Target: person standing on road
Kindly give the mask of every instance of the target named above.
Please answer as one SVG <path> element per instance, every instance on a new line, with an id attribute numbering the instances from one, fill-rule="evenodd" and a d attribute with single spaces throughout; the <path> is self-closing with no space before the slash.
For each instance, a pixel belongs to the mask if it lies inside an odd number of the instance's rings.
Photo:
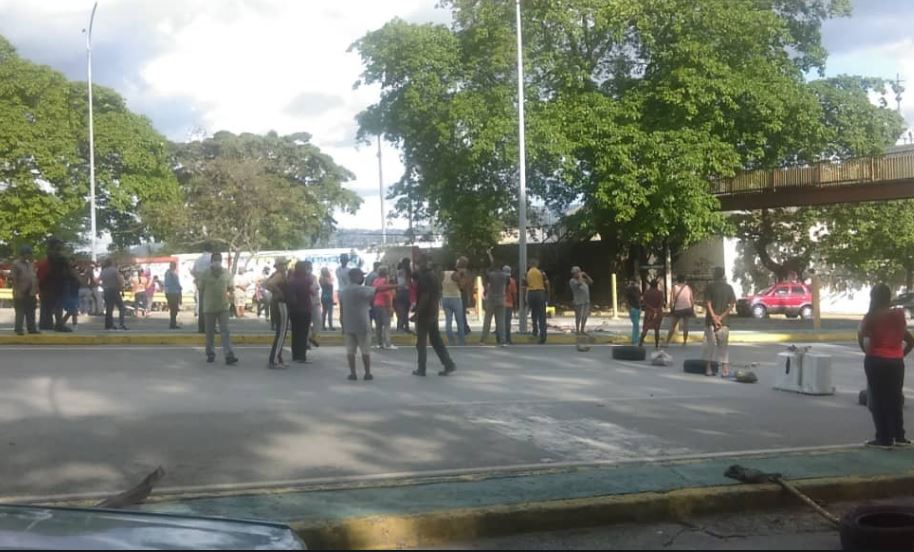
<path id="1" fill-rule="evenodd" d="M 475 284 L 473 276 L 469 270 L 469 259 L 465 256 L 460 256 L 456 262 L 456 280 L 461 292 L 461 301 L 462 303 L 464 324 L 463 331 L 464 336 L 470 335 L 471 331 L 468 321 L 468 313 L 474 303 L 473 299 L 473 295 Z"/>
<path id="2" fill-rule="evenodd" d="M 36 327 L 36 313 L 38 286 L 38 280 L 33 261 L 33 252 L 31 247 L 23 244 L 20 248 L 20 256 L 14 263 L 10 273 L 10 278 L 12 286 L 15 317 L 14 327 L 17 335 L 24 335 L 23 321 L 29 334 L 36 334 L 40 333 Z"/>
<path id="3" fill-rule="evenodd" d="M 569 284 L 572 291 L 575 316 L 575 333 L 578 335 L 586 335 L 586 326 L 590 312 L 590 287 L 593 283 L 593 280 L 577 266 L 573 266 L 571 270 L 572 277 Z"/>
<path id="4" fill-rule="evenodd" d="M 642 303 L 645 315 L 644 322 L 638 345 L 642 347 L 649 331 L 653 330 L 655 339 L 655 349 L 659 349 L 660 345 L 660 331 L 663 318 L 663 310 L 665 303 L 664 293 L 658 288 L 659 284 L 658 279 L 654 278 L 649 283 L 649 288 L 644 294 L 642 298 Z"/>
<path id="5" fill-rule="evenodd" d="M 440 278 L 430 269 L 426 255 L 422 254 L 417 258 L 417 266 L 419 270 L 417 286 L 416 323 L 418 366 L 412 374 L 425 377 L 427 362 L 427 345 L 429 340 L 444 367 L 443 371 L 439 372 L 439 376 L 448 376 L 456 370 L 456 366 L 450 356 L 440 334 L 438 322 L 439 305 L 442 291 Z"/>
<path id="6" fill-rule="evenodd" d="M 256 316 L 259 318 L 262 313 L 269 322 L 270 316 L 270 309 L 272 301 L 270 292 L 263 285 L 270 275 L 270 271 L 269 267 L 264 267 L 261 275 L 257 278 L 255 292 L 255 301 L 257 305 L 257 312 Z"/>
<path id="7" fill-rule="evenodd" d="M 222 257 L 220 253 L 212 253 L 209 270 L 202 275 L 202 286 L 204 290 L 203 301 L 203 313 L 205 317 L 206 343 L 206 354 L 207 362 L 212 363 L 215 359 L 214 338 L 217 321 L 219 326 L 223 351 L 226 365 L 233 365 L 239 362 L 233 351 L 228 323 L 230 303 L 229 298 L 234 289 L 231 272 L 222 266 Z"/>
<path id="8" fill-rule="evenodd" d="M 140 268 L 131 280 L 132 291 L 134 295 L 134 300 L 138 317 L 142 313 L 143 317 L 148 317 L 148 308 L 147 295 L 148 279 Z"/>
<path id="9" fill-rule="evenodd" d="M 176 262 L 171 262 L 164 278 L 164 290 L 170 314 L 170 329 L 179 329 L 180 327 L 177 323 L 177 317 L 181 303 L 182 297 L 182 290 Z"/>
<path id="10" fill-rule="evenodd" d="M 294 271 L 288 282 L 287 305 L 291 329 L 292 361 L 299 363 L 307 363 L 308 337 L 311 325 L 312 313 L 313 279 L 310 273 L 311 262 L 301 261 L 296 263 Z"/>
<path id="11" fill-rule="evenodd" d="M 329 268 L 322 266 L 319 284 L 321 289 L 322 323 L 322 331 L 334 331 L 333 322 L 333 308 L 334 304 L 333 293 L 333 280 Z"/>
<path id="12" fill-rule="evenodd" d="M 505 320 L 504 324 L 505 338 L 505 343 L 509 345 L 513 344 L 511 337 L 512 314 L 517 303 L 517 297 L 518 291 L 517 286 L 517 282 L 512 276 L 512 268 L 508 265 L 504 265 L 501 270 L 506 274 L 507 284 L 507 288 L 505 298 Z"/>
<path id="13" fill-rule="evenodd" d="M 53 330 L 63 326 L 59 325 L 62 315 L 59 305 L 62 286 L 63 243 L 57 237 L 52 237 L 47 240 L 45 258 L 36 264 L 36 271 L 39 289 L 39 318 L 38 327 L 42 330 Z"/>
<path id="14" fill-rule="evenodd" d="M 74 331 L 78 326 L 79 302 L 79 292 L 81 276 L 77 268 L 72 260 L 68 260 L 65 266 L 65 270 L 62 277 L 63 281 L 63 286 L 61 296 L 61 304 L 64 310 L 64 314 L 59 324 L 64 325 L 71 320 Z"/>
<path id="15" fill-rule="evenodd" d="M 268 361 L 268 369 L 281 369 L 286 367 L 283 358 L 283 351 L 289 320 L 288 306 L 286 301 L 288 292 L 288 261 L 285 257 L 281 256 L 274 261 L 275 272 L 264 283 L 264 287 L 271 293 L 271 319 L 275 328 L 275 334 Z"/>
<path id="16" fill-rule="evenodd" d="M 487 283 L 485 303 L 485 314 L 483 328 L 480 343 L 484 343 L 490 331 L 492 318 L 494 315 L 496 328 L 496 342 L 502 346 L 506 345 L 504 332 L 505 304 L 505 297 L 507 290 L 507 283 L 508 277 L 501 266 L 497 265 L 490 249 L 489 253 L 490 267 L 486 274 Z"/>
<path id="17" fill-rule="evenodd" d="M 384 285 L 377 287 L 364 285 L 364 273 L 358 268 L 352 268 L 347 275 L 347 286 L 340 291 L 341 319 L 341 325 L 344 336 L 348 363 L 350 371 L 349 380 L 353 381 L 357 380 L 356 365 L 355 359 L 357 350 L 361 352 L 364 372 L 363 380 L 372 380 L 370 357 L 370 336 L 369 311 L 377 293 L 396 289 L 398 285 Z"/>
<path id="18" fill-rule="evenodd" d="M 103 261 L 103 269 L 99 277 L 103 290 L 103 294 L 105 306 L 105 330 L 114 330 L 113 313 L 115 306 L 118 308 L 119 322 L 118 329 L 127 330 L 124 322 L 125 318 L 125 308 L 122 296 L 126 283 L 124 278 L 114 261 L 110 258 Z"/>
<path id="19" fill-rule="evenodd" d="M 234 282 L 233 299 L 235 313 L 235 317 L 240 319 L 245 317 L 248 289 L 250 283 L 250 279 L 245 268 L 240 268 Z"/>
<path id="20" fill-rule="evenodd" d="M 532 316 L 532 326 L 534 336 L 539 336 L 538 341 L 539 344 L 545 344 L 547 337 L 546 312 L 546 305 L 548 300 L 549 288 L 549 283 L 544 272 L 539 269 L 539 260 L 534 258 L 530 262 L 530 267 L 526 275 L 525 282 L 526 286 L 528 303 Z"/>
<path id="21" fill-rule="evenodd" d="M 712 361 L 717 361 L 720 368 L 721 377 L 729 377 L 730 365 L 728 348 L 729 330 L 726 324 L 726 319 L 736 306 L 736 298 L 733 288 L 725 280 L 725 271 L 723 267 L 715 267 L 713 271 L 713 280 L 705 289 L 704 296 L 706 313 L 703 358 L 706 362 L 706 376 L 712 376 Z"/>
<path id="22" fill-rule="evenodd" d="M 393 303 L 396 285 L 391 286 L 389 280 L 389 272 L 386 266 L 377 268 L 377 276 L 370 285 L 376 288 L 376 292 L 373 303 L 372 311 L 374 314 L 374 318 L 378 348 L 383 349 L 393 350 L 397 348 L 392 344 L 390 334 L 390 328 L 393 311 Z"/>
<path id="23" fill-rule="evenodd" d="M 397 267 L 397 283 L 398 285 L 395 298 L 395 306 L 397 317 L 397 331 L 402 331 L 406 333 L 410 333 L 409 322 L 411 303 L 410 298 L 410 286 L 412 279 L 411 262 L 409 258 L 402 258 Z"/>
<path id="24" fill-rule="evenodd" d="M 338 289 L 339 312 L 339 321 L 342 328 L 344 321 L 344 312 L 343 299 L 340 297 L 339 292 L 344 289 L 350 284 L 349 275 L 351 269 L 348 266 L 350 259 L 348 254 L 344 253 L 339 256 L 339 266 L 336 271 L 336 278 Z"/>
<path id="25" fill-rule="evenodd" d="M 640 285 L 637 280 L 633 279 L 625 290 L 624 295 L 625 300 L 628 305 L 632 329 L 631 339 L 633 345 L 638 344 L 640 333 L 640 324 L 642 301 Z"/>
<path id="26" fill-rule="evenodd" d="M 695 316 L 693 290 L 686 282 L 685 276 L 681 274 L 677 276 L 677 284 L 673 286 L 672 323 L 666 341 L 666 345 L 669 346 L 676 331 L 677 326 L 681 320 L 683 336 L 683 347 L 687 346 L 689 331 L 689 318 Z"/>
<path id="27" fill-rule="evenodd" d="M 445 313 L 446 333 L 449 345 L 453 346 L 458 345 L 462 346 L 465 345 L 465 319 L 466 313 L 463 305 L 462 292 L 459 281 L 461 280 L 455 266 L 455 270 L 443 271 L 442 288 L 442 307 Z M 452 323 L 456 322 L 457 333 L 455 338 Z"/>
<path id="28" fill-rule="evenodd" d="M 213 248 L 209 243 L 203 244 L 203 252 L 194 263 L 193 267 L 191 272 L 194 278 L 196 287 L 196 303 L 195 308 L 198 318 L 198 333 L 205 333 L 205 318 L 203 314 L 202 306 L 204 290 L 203 287 L 202 276 L 208 271 L 213 252 Z"/>
<path id="29" fill-rule="evenodd" d="M 93 276 L 94 262 L 84 267 L 79 271 L 79 289 L 78 293 L 79 297 L 79 313 L 85 315 L 89 315 L 96 312 L 92 305 L 94 297 L 93 296 L 95 284 L 95 280 Z"/>
<path id="30" fill-rule="evenodd" d="M 872 416 L 876 432 L 875 439 L 867 442 L 867 446 L 886 448 L 894 446 L 909 446 L 912 442 L 906 438 L 903 420 L 903 389 L 905 370 L 904 359 L 914 348 L 914 336 L 908 331 L 903 309 L 891 308 L 891 289 L 881 282 L 872 288 L 869 310 L 861 323 L 858 333 L 858 344 L 865 355 L 864 366 L 867 382 L 868 399 L 867 404 Z"/>
<path id="31" fill-rule="evenodd" d="M 304 261 L 304 270 L 309 283 L 310 295 L 310 326 L 308 338 L 307 350 L 311 350 L 312 346 L 316 348 L 321 347 L 317 339 L 318 333 L 318 320 L 316 315 L 320 314 L 319 307 L 321 300 L 321 289 L 318 281 L 318 277 L 314 275 L 312 261 Z"/>

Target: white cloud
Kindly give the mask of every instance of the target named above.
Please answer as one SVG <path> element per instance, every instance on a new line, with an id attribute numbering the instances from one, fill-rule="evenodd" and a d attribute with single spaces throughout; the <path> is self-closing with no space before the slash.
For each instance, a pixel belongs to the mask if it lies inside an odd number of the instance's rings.
<path id="1" fill-rule="evenodd" d="M 93 40 L 93 72 L 105 78 L 104 60 L 115 58 L 125 66 L 101 82 L 122 92 L 132 109 L 148 115 L 173 140 L 186 140 L 194 130 L 245 132 L 310 132 L 316 145 L 357 175 L 348 187 L 367 196 L 366 205 L 355 217 L 340 213 L 338 218 L 345 227 L 380 227 L 376 148 L 354 143 L 356 114 L 377 99 L 378 88 L 352 89 L 362 70 L 358 53 L 346 51 L 355 40 L 396 17 L 418 22 L 448 23 L 448 12 L 434 9 L 437 0 L 335 0 L 331 1 L 253 0 L 101 0 L 97 11 Z M 63 71 L 71 78 L 82 78 L 85 42 L 79 30 L 86 26 L 93 1 L 47 0 L 32 2 L 0 1 L 0 32 L 20 47 L 22 54 Z M 403 169 L 396 151 L 384 146 L 384 175 L 388 185 L 400 178 Z"/>

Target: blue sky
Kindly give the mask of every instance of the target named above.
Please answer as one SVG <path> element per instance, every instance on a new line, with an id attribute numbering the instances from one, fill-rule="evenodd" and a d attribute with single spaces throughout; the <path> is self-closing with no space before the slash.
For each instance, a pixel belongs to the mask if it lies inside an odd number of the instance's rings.
<path id="1" fill-rule="evenodd" d="M 312 134 L 316 143 L 358 176 L 350 185 L 366 200 L 357 216 L 339 216 L 343 227 L 380 227 L 376 149 L 355 144 L 355 114 L 377 99 L 377 89 L 351 89 L 362 69 L 356 54 L 345 51 L 354 40 L 396 16 L 415 22 L 447 22 L 448 13 L 435 8 L 436 0 L 100 0 L 94 31 L 93 68 L 95 82 L 114 88 L 126 97 L 131 110 L 146 114 L 169 139 L 181 141 L 218 130 L 291 133 L 304 130 Z M 907 120 L 914 120 L 914 50 L 914 1 L 855 0 L 853 18 L 828 21 L 823 28 L 823 41 L 830 53 L 827 76 L 845 73 L 894 78 L 898 72 L 911 88 L 901 105 Z M 0 0 L 0 33 L 12 41 L 23 56 L 62 71 L 71 79 L 85 80 L 85 39 L 80 30 L 87 26 L 92 0 Z M 384 148 L 385 180 L 390 184 L 403 173 L 395 149 Z"/>

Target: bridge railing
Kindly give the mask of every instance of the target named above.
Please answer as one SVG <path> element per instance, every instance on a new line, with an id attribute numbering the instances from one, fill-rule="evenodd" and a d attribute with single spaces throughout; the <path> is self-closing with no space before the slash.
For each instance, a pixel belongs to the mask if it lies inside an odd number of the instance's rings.
<path id="1" fill-rule="evenodd" d="M 733 178 L 716 180 L 711 183 L 712 193 L 720 195 L 727 194 L 756 193 L 788 188 L 841 186 L 845 185 L 884 182 L 914 178 L 914 151 L 901 154 L 847 159 L 841 162 L 825 161 L 802 167 L 793 167 L 785 169 L 748 171 L 738 174 Z"/>

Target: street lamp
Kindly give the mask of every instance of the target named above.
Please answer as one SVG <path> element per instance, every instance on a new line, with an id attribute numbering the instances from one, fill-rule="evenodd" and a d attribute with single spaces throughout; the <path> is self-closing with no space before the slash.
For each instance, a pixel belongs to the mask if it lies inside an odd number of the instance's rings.
<path id="1" fill-rule="evenodd" d="M 519 279 L 523 278 L 526 270 L 527 262 L 527 247 L 526 194 L 525 149 L 524 96 L 523 83 L 524 79 L 522 45 L 521 6 L 521 0 L 516 0 L 516 31 L 517 53 L 517 78 L 519 155 L 519 221 L 518 225 L 519 237 Z M 524 334 L 527 328 L 526 303 L 522 290 L 519 294 L 519 331 Z"/>
<path id="2" fill-rule="evenodd" d="M 93 262 L 97 262 L 96 245 L 96 204 L 95 181 L 94 140 L 93 113 L 92 86 L 91 43 L 92 29 L 97 6 L 97 2 L 95 2 L 91 13 L 86 42 L 87 52 L 88 107 L 89 109 L 89 149 L 90 177 L 90 221 L 91 243 L 91 258 Z"/>

